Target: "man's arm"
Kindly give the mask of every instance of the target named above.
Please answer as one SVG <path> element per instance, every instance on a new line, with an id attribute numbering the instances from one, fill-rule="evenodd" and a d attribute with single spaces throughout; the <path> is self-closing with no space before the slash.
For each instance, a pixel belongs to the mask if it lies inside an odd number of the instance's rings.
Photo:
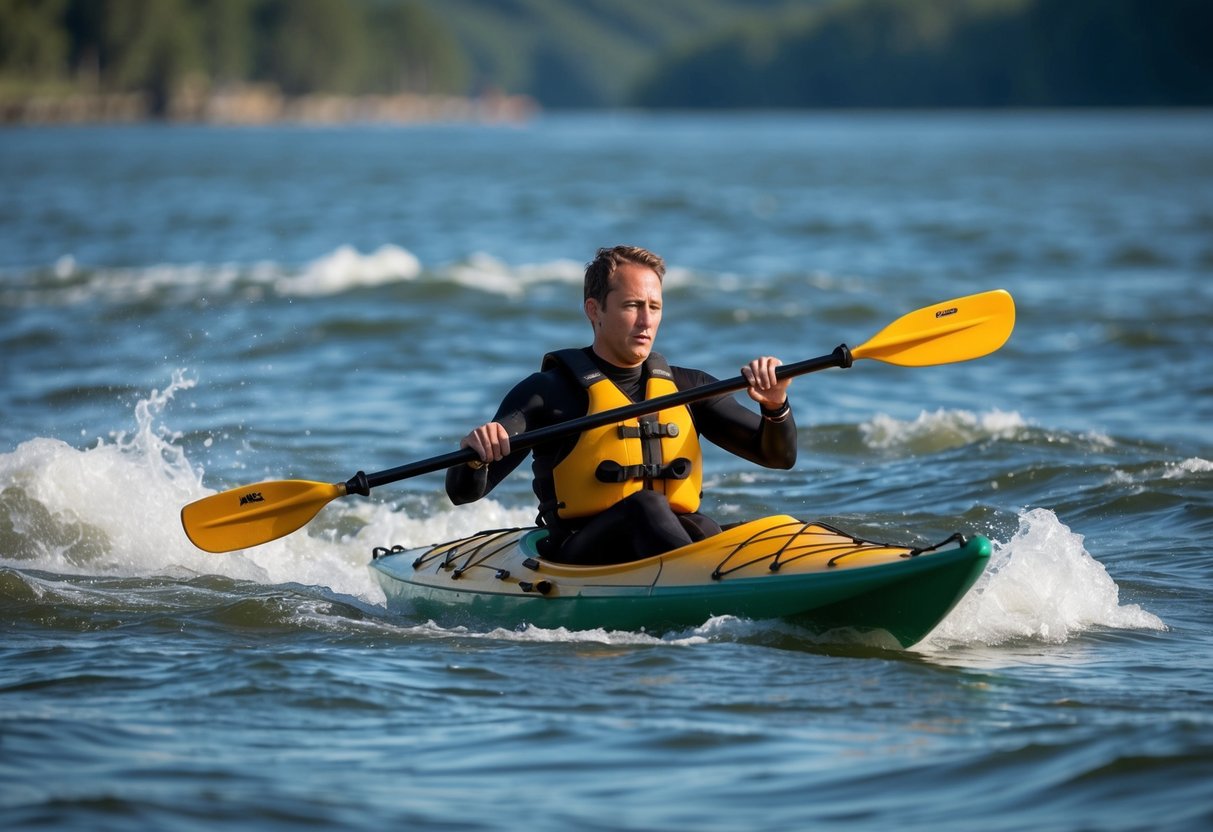
<path id="1" fill-rule="evenodd" d="M 740 403 L 730 394 L 690 404 L 696 425 L 702 436 L 727 451 L 761 466 L 778 469 L 789 469 L 794 466 L 797 456 L 797 428 L 790 408 L 782 412 L 762 406 L 762 415 L 754 412 Z M 718 380 L 703 371 L 674 367 L 673 371 L 677 385 L 681 390 L 712 383 Z"/>
<path id="2" fill-rule="evenodd" d="M 456 505 L 473 502 L 485 496 L 520 464 L 526 455 L 526 451 L 512 452 L 497 460 L 487 463 L 471 463 L 447 468 L 445 485 L 449 499 Z M 499 412 L 492 422 L 475 430 L 482 430 L 495 424 L 500 426 L 507 434 L 516 434 L 524 431 L 525 427 L 511 430 L 510 424 L 520 422 L 516 414 L 505 415 Z"/>
<path id="3" fill-rule="evenodd" d="M 473 429 L 461 442 L 461 447 L 473 447 L 487 464 L 478 467 L 475 463 L 456 466 L 447 470 L 446 487 L 448 496 L 455 505 L 476 501 L 487 495 L 524 460 L 529 450 L 513 451 L 508 449 L 508 438 L 570 417 L 564 412 L 569 406 L 563 401 L 567 397 L 552 371 L 532 374 L 514 387 L 503 400 L 491 422 Z"/>

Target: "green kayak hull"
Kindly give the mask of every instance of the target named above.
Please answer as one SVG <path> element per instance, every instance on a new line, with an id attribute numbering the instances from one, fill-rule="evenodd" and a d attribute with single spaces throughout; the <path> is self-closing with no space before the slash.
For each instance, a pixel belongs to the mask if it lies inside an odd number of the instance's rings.
<path id="1" fill-rule="evenodd" d="M 540 559 L 534 545 L 546 532 L 539 529 L 493 530 L 448 543 L 413 549 L 377 549 L 371 564 L 392 610 L 445 626 L 628 630 L 660 634 L 694 628 L 717 616 L 786 621 L 819 633 L 888 635 L 903 648 L 920 641 L 946 616 L 980 576 L 992 551 L 987 538 L 954 536 L 937 547 L 919 548 L 867 541 L 820 523 L 806 523 L 780 514 L 736 526 L 719 535 L 652 558 L 611 566 L 579 567 Z"/>

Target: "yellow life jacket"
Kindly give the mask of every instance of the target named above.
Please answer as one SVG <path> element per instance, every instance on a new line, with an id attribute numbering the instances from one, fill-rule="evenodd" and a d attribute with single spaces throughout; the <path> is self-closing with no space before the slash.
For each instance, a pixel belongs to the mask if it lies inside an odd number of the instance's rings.
<path id="1" fill-rule="evenodd" d="M 583 432 L 570 452 L 552 470 L 558 517 L 567 519 L 594 516 L 641 489 L 652 489 L 665 494 L 676 513 L 690 513 L 699 509 L 702 486 L 702 456 L 697 432 L 688 407 L 683 405 Z M 589 400 L 587 416 L 633 403 L 580 349 L 557 351 L 545 357 L 545 369 L 557 363 L 569 369 L 587 391 Z M 645 393 L 646 400 L 678 391 L 668 364 L 662 356 L 653 352 L 645 363 L 648 376 Z"/>

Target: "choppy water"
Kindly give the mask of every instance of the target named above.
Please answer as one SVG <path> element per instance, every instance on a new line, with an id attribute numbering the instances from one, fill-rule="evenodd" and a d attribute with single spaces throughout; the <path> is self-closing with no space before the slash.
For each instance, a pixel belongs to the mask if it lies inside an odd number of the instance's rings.
<path id="1" fill-rule="evenodd" d="M 0 818 L 7 828 L 109 829 L 246 827 L 636 829 L 930 828 L 1187 829 L 1213 825 L 1213 565 L 1206 548 L 1213 526 L 1213 115 L 566 116 L 511 129 L 80 129 L 0 131 L 0 354 Z M 868 362 L 799 379 L 792 387 L 803 453 L 793 472 L 770 472 L 710 452 L 708 509 L 725 521 L 782 511 L 888 537 L 931 540 L 960 529 L 996 540 L 993 568 L 937 631 L 910 652 L 822 642 L 792 627 L 717 618 L 684 633 L 447 630 L 387 613 L 366 565 L 373 545 L 425 543 L 532 519 L 529 483 L 519 474 L 483 504 L 451 509 L 434 474 L 331 505 L 302 532 L 252 550 L 219 556 L 193 550 L 178 526 L 180 505 L 219 490 L 272 477 L 337 480 L 447 451 L 547 349 L 588 339 L 579 311 L 580 268 L 597 246 L 622 241 L 653 247 L 671 263 L 659 350 L 724 377 L 760 351 L 797 361 L 861 342 L 904 312 L 958 295 L 1002 286 L 1017 298 L 1019 326 L 1005 349 L 977 363 L 905 370 Z"/>

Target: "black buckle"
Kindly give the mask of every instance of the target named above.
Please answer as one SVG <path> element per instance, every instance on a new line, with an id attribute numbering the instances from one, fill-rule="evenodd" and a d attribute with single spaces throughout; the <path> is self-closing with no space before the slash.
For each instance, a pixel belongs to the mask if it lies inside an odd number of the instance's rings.
<path id="1" fill-rule="evenodd" d="M 689 477 L 693 468 L 692 462 L 688 458 L 681 457 L 666 465 L 655 463 L 624 466 L 617 462 L 608 460 L 599 464 L 594 475 L 599 482 L 610 483 L 621 483 L 635 479 L 665 479 L 682 480 Z"/>
<path id="2" fill-rule="evenodd" d="M 647 439 L 658 437 L 677 437 L 679 433 L 678 425 L 674 423 L 661 423 L 652 420 L 648 421 L 641 421 L 638 426 L 618 425 L 618 437 L 624 439 L 634 438 Z"/>

